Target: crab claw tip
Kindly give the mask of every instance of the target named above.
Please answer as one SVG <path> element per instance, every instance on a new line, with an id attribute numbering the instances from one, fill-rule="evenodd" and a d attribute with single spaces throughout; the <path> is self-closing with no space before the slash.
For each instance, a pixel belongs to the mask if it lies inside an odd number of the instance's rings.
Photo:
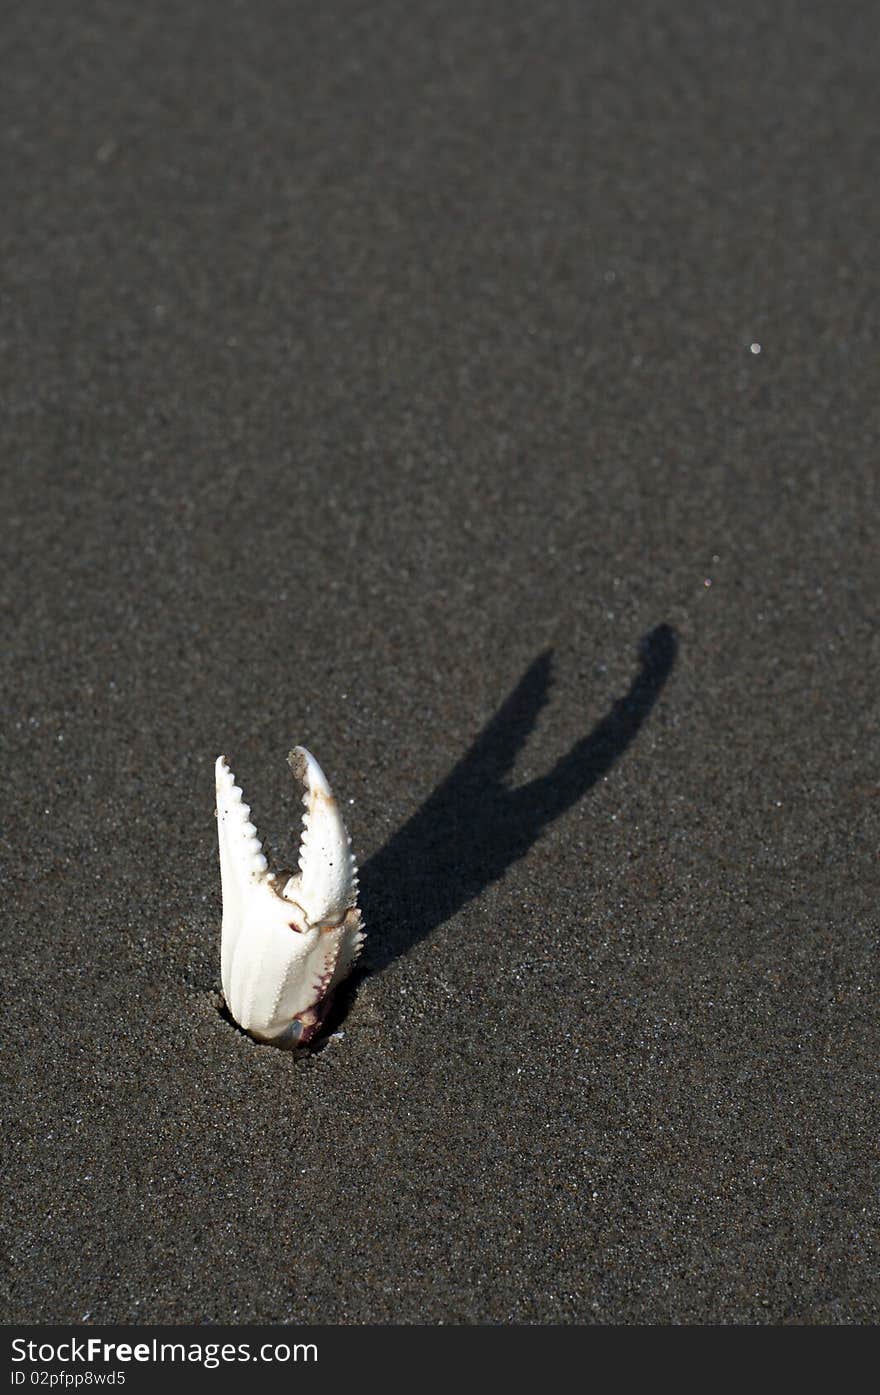
<path id="1" fill-rule="evenodd" d="M 289 882 L 284 894 L 301 905 L 311 924 L 319 924 L 325 927 L 338 925 L 357 900 L 357 868 L 350 850 L 350 840 L 330 785 L 319 764 L 306 748 L 297 746 L 287 758 L 294 776 L 303 784 L 305 810 L 299 860 L 300 874 Z"/>
<path id="2" fill-rule="evenodd" d="M 332 791 L 325 775 L 317 761 L 304 746 L 295 746 L 288 756 L 288 763 L 295 778 L 305 785 L 307 794 L 316 794 L 325 798 L 333 798 Z"/>

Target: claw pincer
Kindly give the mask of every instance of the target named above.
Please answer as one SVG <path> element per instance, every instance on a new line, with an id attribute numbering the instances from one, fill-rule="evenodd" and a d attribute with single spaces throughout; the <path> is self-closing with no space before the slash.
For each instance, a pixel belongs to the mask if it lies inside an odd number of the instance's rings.
<path id="1" fill-rule="evenodd" d="M 283 1048 L 306 1044 L 319 1029 L 327 1013 L 334 989 L 347 976 L 364 940 L 362 920 L 357 904 L 357 868 L 337 802 L 317 761 L 304 747 L 296 747 L 287 758 L 294 774 L 303 784 L 305 810 L 299 856 L 299 872 L 279 887 L 277 874 L 270 871 L 248 808 L 223 755 L 216 762 L 217 817 L 223 906 L 221 945 L 221 978 L 227 1006 L 234 1020 L 254 1038 Z"/>

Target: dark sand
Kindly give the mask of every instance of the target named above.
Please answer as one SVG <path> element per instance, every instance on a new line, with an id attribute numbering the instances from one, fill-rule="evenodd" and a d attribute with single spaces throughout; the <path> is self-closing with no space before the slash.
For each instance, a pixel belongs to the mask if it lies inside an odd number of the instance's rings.
<path id="1" fill-rule="evenodd" d="M 363 3 L 56 3 L 7 10 L 2 98 L 2 450 L 4 543 L 4 1073 L 11 1082 L 5 1226 L 10 1257 L 6 1320 L 406 1323 L 862 1322 L 878 1320 L 878 947 L 877 312 L 878 42 L 875 4 Z M 220 907 L 211 765 L 225 751 L 279 860 L 290 861 L 300 802 L 284 759 L 294 741 L 314 750 L 348 810 L 371 940 L 328 1047 L 305 1060 L 251 1043 L 217 1009 Z"/>

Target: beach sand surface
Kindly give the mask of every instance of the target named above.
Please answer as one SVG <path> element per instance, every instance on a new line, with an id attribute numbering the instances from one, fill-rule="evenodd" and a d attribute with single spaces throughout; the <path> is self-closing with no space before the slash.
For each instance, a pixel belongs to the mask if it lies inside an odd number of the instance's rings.
<path id="1" fill-rule="evenodd" d="M 878 1321 L 878 752 L 877 31 L 874 5 L 463 3 L 248 2 L 48 3 L 9 13 L 4 26 L 0 490 L 3 524 L 3 909 L 6 1321 L 85 1323 L 865 1323 Z M 218 998 L 220 911 L 212 764 L 226 753 L 276 865 L 295 862 L 301 803 L 284 758 L 296 742 L 315 752 L 342 803 L 361 869 L 368 945 L 320 1050 L 303 1058 L 254 1043 L 223 1018 Z"/>

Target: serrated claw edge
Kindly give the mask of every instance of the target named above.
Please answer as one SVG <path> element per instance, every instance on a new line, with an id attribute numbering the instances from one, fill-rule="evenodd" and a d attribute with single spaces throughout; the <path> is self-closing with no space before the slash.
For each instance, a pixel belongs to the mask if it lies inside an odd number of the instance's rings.
<path id="1" fill-rule="evenodd" d="M 302 1045 L 319 1030 L 332 992 L 349 971 L 365 939 L 357 904 L 357 868 L 337 802 L 317 760 L 300 745 L 288 757 L 294 775 L 304 783 L 304 811 L 298 871 L 279 892 L 276 874 L 270 871 L 250 811 L 223 755 L 216 762 L 217 821 L 223 903 L 221 974 L 226 1003 L 233 1018 L 256 1039 L 282 1046 Z"/>

